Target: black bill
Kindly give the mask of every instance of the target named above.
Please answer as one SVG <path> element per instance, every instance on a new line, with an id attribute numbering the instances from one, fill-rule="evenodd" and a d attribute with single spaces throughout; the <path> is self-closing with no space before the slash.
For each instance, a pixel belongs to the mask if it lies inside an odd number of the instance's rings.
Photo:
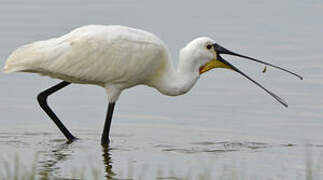
<path id="1" fill-rule="evenodd" d="M 221 46 L 217 44 L 213 44 L 214 50 L 216 51 L 217 55 L 217 60 L 228 66 L 233 70 L 239 73 L 254 83 L 265 91 L 279 102 L 286 107 L 288 107 L 288 105 L 286 101 L 285 101 L 281 98 L 267 89 L 257 82 L 251 78 L 234 66 L 220 56 L 220 54 L 226 54 L 240 57 L 244 58 L 260 63 L 279 69 L 294 75 L 301 79 L 303 79 L 303 77 L 297 74 L 285 69 L 275 65 L 269 64 L 271 63 L 264 62 L 260 60 L 250 57 L 238 54 L 226 49 Z"/>

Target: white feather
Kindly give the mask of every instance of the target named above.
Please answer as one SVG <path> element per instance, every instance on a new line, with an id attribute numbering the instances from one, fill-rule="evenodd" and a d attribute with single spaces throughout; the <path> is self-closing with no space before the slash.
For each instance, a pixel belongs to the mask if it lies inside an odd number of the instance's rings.
<path id="1" fill-rule="evenodd" d="M 110 103 L 116 101 L 122 90 L 140 84 L 144 84 L 155 88 L 164 94 L 169 95 L 180 95 L 192 88 L 199 76 L 198 69 L 201 63 L 205 63 L 204 60 L 199 63 L 196 62 L 195 58 L 200 58 L 193 50 L 200 44 L 196 42 L 188 45 L 179 62 L 179 67 L 176 72 L 172 65 L 167 48 L 159 38 L 148 32 L 123 26 L 114 26 L 91 25 L 78 28 L 67 34 L 57 38 L 36 42 L 22 46 L 13 52 L 9 57 L 4 68 L 4 72 L 31 72 L 64 80 L 69 82 L 99 85 L 106 88 Z M 213 41 L 209 39 L 199 40 L 196 41 Z"/>

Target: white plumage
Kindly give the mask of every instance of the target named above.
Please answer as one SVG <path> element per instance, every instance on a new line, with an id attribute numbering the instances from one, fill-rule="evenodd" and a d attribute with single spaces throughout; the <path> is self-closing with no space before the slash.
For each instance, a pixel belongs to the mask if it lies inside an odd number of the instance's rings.
<path id="1" fill-rule="evenodd" d="M 151 33 L 142 30 L 121 26 L 88 25 L 78 28 L 67 34 L 60 37 L 43 41 L 39 41 L 29 44 L 23 46 L 14 51 L 9 57 L 4 68 L 4 72 L 30 72 L 61 79 L 65 81 L 41 93 L 38 97 L 41 106 L 45 111 L 54 121 L 69 140 L 75 139 L 65 128 L 48 106 L 46 100 L 47 96 L 71 83 L 93 84 L 101 86 L 105 88 L 107 93 L 110 108 L 109 109 L 106 122 L 110 122 L 105 127 L 102 143 L 107 142 L 114 104 L 123 90 L 139 84 L 143 84 L 155 88 L 163 94 L 172 96 L 184 94 L 191 89 L 202 73 L 214 68 L 227 68 L 236 71 L 252 81 L 267 92 L 286 107 L 287 103 L 258 83 L 253 80 L 221 57 L 220 54 L 226 54 L 238 56 L 278 68 L 293 74 L 301 78 L 300 76 L 287 70 L 256 59 L 235 53 L 224 48 L 215 43 L 211 38 L 203 37 L 197 38 L 190 42 L 180 51 L 178 66 L 175 70 L 166 46 L 159 38 Z"/>
<path id="2" fill-rule="evenodd" d="M 43 41 L 39 41 L 25 45 L 17 49 L 10 55 L 4 68 L 4 72 L 14 72 L 18 71 L 25 72 L 33 72 L 74 83 L 93 84 L 99 85 L 106 88 L 110 103 L 116 101 L 120 93 L 123 89 L 131 87 L 138 84 L 145 84 L 156 88 L 166 95 L 177 95 L 182 94 L 189 90 L 197 79 L 199 75 L 198 68 L 195 68 L 196 72 L 181 72 L 186 69 L 177 69 L 183 74 L 176 74 L 169 56 L 168 50 L 163 42 L 157 37 L 151 33 L 145 31 L 122 26 L 89 25 L 78 28 L 67 34 L 60 37 Z M 202 38 L 203 41 L 213 41 L 207 38 Z M 190 78 L 188 84 L 186 84 L 185 78 Z M 184 63 L 192 63 L 188 61 Z"/>
<path id="3" fill-rule="evenodd" d="M 157 37 L 147 32 L 121 26 L 109 26 L 91 25 L 79 28 L 61 37 L 32 43 L 19 48 L 10 55 L 4 68 L 5 72 L 23 71 L 28 72 L 34 72 L 71 82 L 78 83 L 96 84 L 110 89 L 113 88 L 120 90 L 137 84 L 144 83 L 152 79 L 158 68 L 165 66 L 170 66 L 168 59 L 168 55 L 164 45 Z M 110 95 L 110 101 L 116 100 L 116 95 Z"/>

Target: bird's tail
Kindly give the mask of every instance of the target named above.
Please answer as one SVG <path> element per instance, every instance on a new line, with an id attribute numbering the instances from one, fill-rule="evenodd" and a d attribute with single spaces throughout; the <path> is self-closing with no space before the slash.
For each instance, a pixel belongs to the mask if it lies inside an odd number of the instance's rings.
<path id="1" fill-rule="evenodd" d="M 30 66 L 35 60 L 39 59 L 39 55 L 35 51 L 36 48 L 34 46 L 35 42 L 34 44 L 28 44 L 18 48 L 10 54 L 10 55 L 7 59 L 4 67 L 3 68 L 3 72 L 8 73 L 15 72 L 24 71 L 30 68 Z"/>
<path id="2" fill-rule="evenodd" d="M 12 58 L 12 56 L 10 56 L 7 60 L 5 66 L 3 67 L 3 71 L 4 73 L 8 73 L 22 71 L 26 69 L 23 65 L 23 64 L 18 61 L 17 63 L 17 60 Z"/>
<path id="3" fill-rule="evenodd" d="M 25 69 L 25 67 L 13 66 L 5 65 L 3 68 L 3 72 L 6 73 L 17 72 L 26 70 Z"/>
<path id="4" fill-rule="evenodd" d="M 10 70 L 9 66 L 5 65 L 3 68 L 3 72 L 8 73 L 10 73 Z"/>

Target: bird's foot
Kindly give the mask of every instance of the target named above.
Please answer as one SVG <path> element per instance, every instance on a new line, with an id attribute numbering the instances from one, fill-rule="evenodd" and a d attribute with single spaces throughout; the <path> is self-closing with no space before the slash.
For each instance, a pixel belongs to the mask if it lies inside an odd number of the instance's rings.
<path id="1" fill-rule="evenodd" d="M 75 142 L 77 140 L 79 140 L 79 138 L 72 136 L 72 137 L 67 139 L 67 143 L 69 144 Z"/>

